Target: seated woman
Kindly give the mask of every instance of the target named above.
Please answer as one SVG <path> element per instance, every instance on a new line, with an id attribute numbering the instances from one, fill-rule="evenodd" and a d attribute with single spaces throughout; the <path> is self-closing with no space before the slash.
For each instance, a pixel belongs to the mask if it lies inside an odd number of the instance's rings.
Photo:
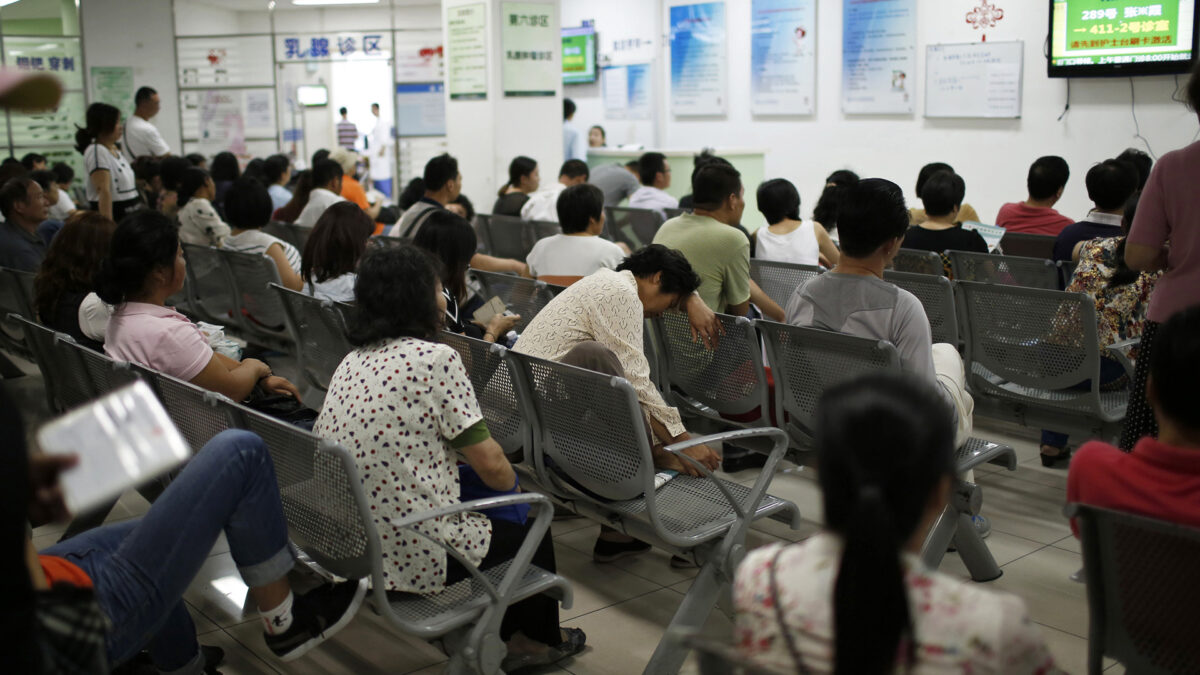
<path id="1" fill-rule="evenodd" d="M 467 272 L 477 244 L 474 230 L 465 220 L 447 210 L 435 210 L 428 216 L 412 243 L 433 255 L 441 264 L 441 283 L 445 304 L 445 328 L 452 332 L 491 342 L 503 341 L 504 337 L 520 319 L 519 315 L 494 315 L 486 325 L 475 323 L 470 317 L 479 304 L 466 305 L 470 293 L 467 284 Z"/>
<path id="2" fill-rule="evenodd" d="M 833 386 L 821 397 L 816 416 L 817 448 L 827 530 L 795 545 L 771 545 L 751 551 L 737 571 L 734 590 L 736 618 L 735 643 L 752 662 L 788 672 L 839 673 L 938 672 L 1059 673 L 1022 600 L 925 568 L 918 555 L 927 532 L 945 508 L 954 472 L 954 421 L 932 386 L 910 375 L 878 374 Z"/>
<path id="3" fill-rule="evenodd" d="M 938 172 L 947 171 L 951 173 L 956 173 L 950 165 L 940 162 L 925 164 L 919 172 L 913 195 L 923 200 L 922 192 L 928 179 Z M 972 206 L 968 204 L 962 204 L 959 215 L 959 222 L 965 222 L 970 221 L 979 222 L 979 216 Z M 919 209 L 914 207 L 909 209 L 910 225 L 917 225 L 928 219 L 927 209 Z"/>
<path id="4" fill-rule="evenodd" d="M 943 258 L 944 275 L 951 277 L 949 258 L 943 252 L 951 250 L 988 253 L 987 243 L 977 231 L 963 229 L 961 216 L 962 200 L 965 193 L 965 183 L 961 177 L 949 171 L 940 171 L 929 177 L 924 183 L 921 194 L 924 205 L 925 220 L 908 228 L 902 244 L 904 248 L 937 252 Z"/>
<path id="5" fill-rule="evenodd" d="M 145 211 L 129 216 L 116 228 L 108 255 L 102 262 L 96 277 L 96 292 L 102 300 L 114 307 L 103 349 L 111 358 L 138 363 L 242 402 L 259 386 L 267 393 L 290 395 L 300 400 L 299 392 L 291 382 L 273 374 L 267 363 L 250 358 L 237 361 L 214 351 L 198 327 L 183 315 L 164 305 L 165 299 L 182 290 L 186 269 L 176 225 L 160 213 Z"/>
<path id="6" fill-rule="evenodd" d="M 758 188 L 756 194 L 758 208 L 765 218 L 769 226 L 758 230 L 753 234 L 756 241 L 754 257 L 759 259 L 822 266 L 830 268 L 837 264 L 839 257 L 838 248 L 822 225 L 810 220 L 804 221 L 800 219 L 801 198 L 794 185 L 785 179 L 775 179 L 762 183 Z"/>
<path id="7" fill-rule="evenodd" d="M 1130 268 L 1125 261 L 1126 236 L 1136 213 L 1140 193 L 1136 193 L 1125 202 L 1122 226 L 1125 235 L 1082 242 L 1077 247 L 1080 261 L 1066 291 L 1086 293 L 1095 302 L 1100 350 L 1100 384 L 1102 388 L 1124 388 L 1127 384 L 1126 373 L 1121 363 L 1107 355 L 1106 347 L 1122 341 L 1141 337 L 1145 326 L 1150 296 L 1162 272 L 1139 272 Z M 1071 456 L 1067 446 L 1069 435 L 1051 430 L 1043 430 L 1040 451 L 1043 466 L 1051 467 Z M 1061 317 L 1065 320 L 1057 326 L 1064 338 L 1070 339 L 1079 334 L 1076 317 Z M 1139 351 L 1135 347 L 1130 349 L 1129 358 L 1136 361 Z M 1082 389 L 1091 389 L 1089 380 L 1077 386 Z"/>
<path id="8" fill-rule="evenodd" d="M 209 169 L 215 184 L 215 195 L 212 201 L 219 213 L 224 214 L 224 200 L 227 192 L 234 182 L 241 177 L 241 171 L 237 157 L 232 152 L 224 151 L 214 156 Z"/>
<path id="9" fill-rule="evenodd" d="M 186 158 L 177 156 L 169 156 L 163 158 L 160 163 L 160 179 L 162 188 L 155 208 L 173 220 L 177 218 L 179 207 L 178 199 L 183 177 L 187 170 L 193 167 L 192 163 Z"/>
<path id="10" fill-rule="evenodd" d="M 301 276 L 304 283 L 303 292 L 308 295 L 337 302 L 353 302 L 357 268 L 375 226 L 370 217 L 353 203 L 348 201 L 337 203 L 329 207 L 318 220 L 306 243 L 301 266 Z"/>
<path id="11" fill-rule="evenodd" d="M 183 243 L 205 246 L 220 246 L 230 232 L 230 228 L 219 215 L 212 202 L 217 191 L 213 180 L 203 169 L 191 168 L 184 172 L 180 181 L 177 204 L 179 208 L 177 215 L 179 226 L 179 237 Z"/>
<path id="12" fill-rule="evenodd" d="M 493 207 L 493 215 L 520 217 L 521 209 L 529 199 L 529 195 L 538 190 L 540 182 L 538 167 L 536 161 L 528 157 L 518 156 L 511 161 L 508 170 L 509 181 L 499 190 L 498 198 Z"/>
<path id="13" fill-rule="evenodd" d="M 470 575 L 462 564 L 422 538 L 396 529 L 389 523 L 398 518 L 459 503 L 460 489 L 456 451 L 489 489 L 503 493 L 518 490 L 517 475 L 488 431 L 467 374 L 455 349 L 435 343 L 445 309 L 441 283 L 427 254 L 415 246 L 405 243 L 369 252 L 360 264 L 356 289 L 357 312 L 351 324 L 350 341 L 358 347 L 344 358 L 334 375 L 313 432 L 343 445 L 355 457 L 383 544 L 384 575 L 388 592 L 435 593 Z M 586 639 L 581 629 L 560 629 L 556 601 L 541 594 L 508 607 L 500 632 L 509 649 L 501 670 L 551 663 L 582 651 Z M 472 564 L 485 569 L 512 559 L 525 538 L 530 525 L 467 511 L 427 523 L 418 529 L 449 544 Z M 548 532 L 533 557 L 534 565 L 549 571 L 555 570 L 554 550 Z M 361 414 L 366 398 L 395 410 L 385 418 Z"/>
<path id="14" fill-rule="evenodd" d="M 79 343 L 98 351 L 102 350 L 106 330 L 111 310 L 94 292 L 93 280 L 102 260 L 108 255 L 111 240 L 117 225 L 95 211 L 78 211 L 70 216 L 51 244 L 34 283 L 34 302 L 39 321 L 48 327 L 69 335 Z"/>
<path id="15" fill-rule="evenodd" d="M 355 151 L 340 147 L 335 149 L 330 153 L 329 158 L 335 161 L 342 167 L 343 173 L 340 195 L 345 199 L 357 205 L 373 220 L 378 217 L 383 204 L 382 198 L 373 205 L 368 200 L 367 194 L 362 185 L 356 178 L 358 171 L 359 156 Z"/>
<path id="16" fill-rule="evenodd" d="M 621 246 L 601 237 L 605 221 L 603 192 L 596 186 L 586 183 L 568 187 L 559 193 L 556 204 L 556 210 L 562 233 L 539 239 L 529 253 L 526 261 L 531 275 L 549 283 L 567 286 L 600 269 L 615 270 L 626 257 L 626 252 Z"/>
<path id="17" fill-rule="evenodd" d="M 276 209 L 272 216 L 273 220 L 293 224 L 307 205 L 310 194 L 313 188 L 311 171 L 305 170 L 297 174 L 296 181 L 291 198 L 284 206 Z"/>
<path id="18" fill-rule="evenodd" d="M 255 178 L 243 177 L 233 183 L 226 194 L 225 213 L 233 232 L 224 241 L 223 248 L 227 250 L 263 255 L 272 259 L 278 271 L 282 285 L 291 290 L 299 291 L 304 285 L 300 275 L 301 255 L 293 245 L 260 230 L 271 221 L 272 201 L 267 188 Z"/>

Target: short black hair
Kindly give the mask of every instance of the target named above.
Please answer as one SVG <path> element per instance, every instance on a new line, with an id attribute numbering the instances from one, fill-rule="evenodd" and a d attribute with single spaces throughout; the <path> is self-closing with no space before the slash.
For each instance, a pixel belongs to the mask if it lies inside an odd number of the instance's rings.
<path id="1" fill-rule="evenodd" d="M 627 162 L 624 165 L 625 168 L 634 172 L 640 175 L 640 165 L 639 161 L 635 159 Z"/>
<path id="2" fill-rule="evenodd" d="M 957 207 L 961 207 L 965 194 L 965 183 L 962 177 L 952 171 L 943 170 L 934 173 L 924 182 L 921 196 L 926 214 L 933 217 L 939 217 L 948 215 Z"/>
<path id="3" fill-rule="evenodd" d="M 397 199 L 397 206 L 402 211 L 406 210 L 416 203 L 423 197 L 426 190 L 424 178 L 417 177 L 412 179 L 407 183 Z"/>
<path id="4" fill-rule="evenodd" d="M 178 195 L 178 202 L 179 207 L 185 206 L 194 196 L 197 191 L 205 185 L 212 178 L 208 171 L 195 167 L 191 167 L 182 172 L 177 189 Z"/>
<path id="5" fill-rule="evenodd" d="M 646 152 L 637 161 L 640 181 L 643 185 L 652 186 L 657 174 L 665 171 L 666 161 L 666 156 L 658 152 Z"/>
<path id="6" fill-rule="evenodd" d="M 30 172 L 28 177 L 39 185 L 45 191 L 50 189 L 51 184 L 56 183 L 57 178 L 54 172 L 49 170 L 44 169 Z"/>
<path id="7" fill-rule="evenodd" d="M 467 274 L 471 259 L 475 255 L 477 247 L 477 238 L 473 228 L 465 219 L 446 209 L 434 209 L 426 218 L 413 240 L 414 244 L 426 251 L 440 262 L 440 278 L 444 287 L 459 302 L 464 302 L 468 298 Z"/>
<path id="8" fill-rule="evenodd" d="M 1151 354 L 1150 377 L 1160 414 L 1190 431 L 1200 431 L 1200 389 L 1195 386 L 1197 378 L 1200 374 L 1200 307 L 1195 305 L 1174 315 L 1160 326 L 1155 337 Z"/>
<path id="9" fill-rule="evenodd" d="M 340 107 L 338 111 L 340 115 L 344 115 L 342 116 L 348 115 L 348 109 L 345 107 Z"/>
<path id="10" fill-rule="evenodd" d="M 362 347 L 388 340 L 404 337 L 433 340 L 441 328 L 442 318 L 437 301 L 438 276 L 434 262 L 426 252 L 409 242 L 401 241 L 398 246 L 370 247 L 359 263 L 355 285 L 356 309 L 349 322 L 348 339 L 355 346 Z M 405 311 L 395 311 L 402 306 Z"/>
<path id="11" fill-rule="evenodd" d="M 565 162 L 560 169 L 559 176 L 564 176 L 572 179 L 580 177 L 583 177 L 586 182 L 590 177 L 590 171 L 588 165 L 581 160 L 575 159 L 570 159 Z"/>
<path id="12" fill-rule="evenodd" d="M 435 192 L 442 189 L 448 183 L 456 179 L 459 173 L 457 160 L 446 152 L 431 159 L 425 165 L 423 176 L 426 191 Z"/>
<path id="13" fill-rule="evenodd" d="M 922 190 L 925 184 L 931 176 L 941 171 L 948 171 L 954 174 L 954 169 L 950 165 L 943 162 L 934 162 L 924 165 L 919 171 L 915 188 L 914 195 L 918 198 L 923 199 Z"/>
<path id="14" fill-rule="evenodd" d="M 1144 188 L 1153 167 L 1154 161 L 1147 153 L 1135 148 L 1128 148 L 1116 157 L 1117 160 L 1126 162 L 1134 166 L 1138 172 L 1138 190 L 1144 189 Z"/>
<path id="15" fill-rule="evenodd" d="M 275 154 L 266 158 L 263 167 L 262 175 L 269 185 L 273 185 L 279 182 L 290 166 L 290 161 L 288 157 L 282 154 Z"/>
<path id="16" fill-rule="evenodd" d="M 1099 209 L 1110 210 L 1121 208 L 1128 199 L 1138 188 L 1138 172 L 1135 166 L 1129 163 L 1114 159 L 1109 159 L 1095 165 L 1086 174 L 1085 183 L 1089 197 Z"/>
<path id="17" fill-rule="evenodd" d="M 331 153 L 328 149 L 321 148 L 315 151 L 311 157 L 310 163 L 310 167 L 316 168 L 317 163 L 325 159 L 328 159 Z"/>
<path id="18" fill-rule="evenodd" d="M 860 181 L 860 177 L 855 172 L 845 169 L 840 170 L 836 170 L 827 176 L 826 180 L 826 184 L 831 184 L 843 187 L 848 187 L 856 184 Z"/>
<path id="19" fill-rule="evenodd" d="M 710 161 L 695 171 L 692 180 L 693 203 L 695 208 L 712 210 L 721 208 L 730 195 L 737 195 L 743 188 L 739 172 L 730 165 L 726 165 L 715 161 Z"/>
<path id="20" fill-rule="evenodd" d="M 602 218 L 604 206 L 604 194 L 598 187 L 586 183 L 569 187 L 562 191 L 557 199 L 556 208 L 559 222 L 564 234 L 578 233 L 587 230 L 591 220 Z"/>
<path id="21" fill-rule="evenodd" d="M 205 156 L 199 153 L 191 153 L 186 155 L 186 159 L 194 166 L 198 166 L 206 164 L 207 160 Z"/>
<path id="22" fill-rule="evenodd" d="M 198 167 L 188 158 L 176 156 L 169 156 L 162 159 L 160 163 L 160 175 L 164 189 L 170 191 L 178 191 L 181 185 L 183 176 L 186 171 Z"/>
<path id="23" fill-rule="evenodd" d="M 23 156 L 20 161 L 22 165 L 28 171 L 33 171 L 35 163 L 44 163 L 48 160 L 44 155 L 34 152 L 30 152 Z"/>
<path id="24" fill-rule="evenodd" d="M 225 181 L 235 181 L 240 177 L 241 171 L 237 157 L 232 152 L 224 151 L 216 154 L 213 158 L 209 166 L 209 171 L 214 181 L 220 182 Z"/>
<path id="25" fill-rule="evenodd" d="M 258 229 L 269 223 L 274 209 L 271 197 L 266 187 L 254 177 L 244 176 L 233 183 L 225 194 L 224 203 L 224 218 L 231 227 L 241 229 Z"/>
<path id="26" fill-rule="evenodd" d="M 573 100 L 564 97 L 563 102 L 563 116 L 564 120 L 571 118 L 575 114 L 577 107 Z"/>
<path id="27" fill-rule="evenodd" d="M 57 162 L 50 169 L 56 174 L 58 183 L 69 184 L 74 180 L 75 173 L 72 167 L 64 162 Z"/>
<path id="28" fill-rule="evenodd" d="M 133 163 L 132 167 L 136 179 L 148 182 L 161 175 L 162 160 L 156 157 L 146 155 L 138 157 Z"/>
<path id="29" fill-rule="evenodd" d="M 473 222 L 476 214 L 473 204 L 465 194 L 461 193 L 450 203 L 459 204 L 465 211 L 465 217 L 468 222 Z"/>
<path id="30" fill-rule="evenodd" d="M 378 108 L 380 107 L 379 103 L 375 102 L 374 102 L 369 106 L 372 108 Z"/>
<path id="31" fill-rule="evenodd" d="M 843 253 L 852 257 L 861 258 L 869 256 L 891 239 L 903 237 L 909 225 L 909 217 L 901 188 L 893 182 L 878 178 L 869 178 L 845 189 L 844 197 L 839 207 L 837 220 L 840 245 Z"/>
<path id="32" fill-rule="evenodd" d="M 13 209 L 17 203 L 28 203 L 28 187 L 36 182 L 27 176 L 17 176 L 6 181 L 0 188 L 0 212 L 6 220 L 11 221 L 13 216 Z"/>
<path id="33" fill-rule="evenodd" d="M 155 89 L 147 86 L 143 86 L 136 91 L 134 99 L 135 105 L 139 105 L 148 100 L 158 93 Z"/>
<path id="34" fill-rule="evenodd" d="M 337 161 L 328 158 L 315 163 L 312 172 L 312 184 L 314 188 L 323 188 L 335 179 L 340 179 L 344 174 L 342 167 Z"/>
<path id="35" fill-rule="evenodd" d="M 1037 159 L 1030 167 L 1027 178 L 1027 187 L 1030 198 L 1037 200 L 1043 200 L 1052 197 L 1067 184 L 1070 175 L 1068 162 L 1060 156 L 1044 156 Z"/>
<path id="36" fill-rule="evenodd" d="M 649 278 L 661 271 L 660 288 L 664 294 L 677 294 L 682 297 L 689 295 L 699 288 L 701 281 L 682 252 L 659 244 L 651 244 L 640 249 L 629 256 L 617 267 L 616 271 L 631 271 L 636 278 Z"/>
<path id="37" fill-rule="evenodd" d="M 785 179 L 780 178 L 767 181 L 759 185 L 756 192 L 757 208 L 763 215 L 769 225 L 773 225 L 786 219 L 800 220 L 800 212 L 801 199 L 798 191 L 792 183 Z"/>

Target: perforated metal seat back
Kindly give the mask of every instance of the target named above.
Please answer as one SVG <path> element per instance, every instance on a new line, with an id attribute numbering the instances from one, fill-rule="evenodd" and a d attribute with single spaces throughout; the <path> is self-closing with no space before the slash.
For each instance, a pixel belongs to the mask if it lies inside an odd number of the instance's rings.
<path id="1" fill-rule="evenodd" d="M 50 398 L 60 411 L 75 407 L 93 399 L 96 395 L 84 366 L 76 353 L 67 349 L 66 344 L 73 342 L 69 336 L 58 333 L 25 318 L 14 319 L 16 325 L 23 331 L 23 336 L 30 348 L 47 383 Z"/>
<path id="2" fill-rule="evenodd" d="M 1200 659 L 1200 642 L 1197 638 L 1197 615 L 1200 609 L 1200 585 L 1195 574 L 1195 561 L 1200 559 L 1200 530 L 1108 510 L 1081 506 L 1083 545 L 1092 626 L 1090 647 L 1097 662 L 1101 655 L 1117 659 L 1132 673 L 1173 673 L 1196 672 Z"/>
<path id="3" fill-rule="evenodd" d="M 519 334 L 529 323 L 553 298 L 562 289 L 541 282 L 511 275 L 478 271 L 472 271 L 483 287 L 485 301 L 498 296 L 513 312 L 521 316 L 514 328 Z"/>
<path id="4" fill-rule="evenodd" d="M 4 333 L 0 338 L 0 344 L 13 351 L 24 354 L 30 353 L 31 347 L 25 343 L 25 335 L 20 326 L 8 320 L 8 314 L 15 314 L 30 320 L 34 319 L 31 303 L 32 289 L 27 293 L 22 277 L 26 273 L 6 268 L 0 268 L 0 330 Z"/>
<path id="5" fill-rule="evenodd" d="M 1056 237 L 1047 235 L 1043 235 L 1023 233 L 1005 233 L 999 243 L 999 247 L 1005 256 L 1014 256 L 1043 259 L 1051 259 L 1053 255 L 1054 244 Z"/>
<path id="6" fill-rule="evenodd" d="M 353 348 L 347 339 L 342 314 L 332 302 L 287 289 L 277 284 L 272 284 L 271 289 L 279 298 L 292 327 L 293 338 L 296 342 L 297 355 L 307 380 L 316 387 L 326 390 L 338 365 Z"/>
<path id="7" fill-rule="evenodd" d="M 933 343 L 947 343 L 958 346 L 959 340 L 959 333 L 953 286 L 949 280 L 940 275 L 918 274 L 885 270 L 883 280 L 893 283 L 915 295 L 922 304 L 930 324 Z"/>
<path id="8" fill-rule="evenodd" d="M 477 251 L 490 254 L 494 251 L 491 240 L 490 224 L 492 216 L 487 214 L 476 214 L 474 223 L 474 227 L 477 237 Z"/>
<path id="9" fill-rule="evenodd" d="M 498 215 L 491 215 L 489 224 L 490 244 L 492 248 L 492 255 L 504 258 L 509 258 L 524 261 L 534 245 L 533 226 L 517 217 Z"/>
<path id="10" fill-rule="evenodd" d="M 620 207 L 606 207 L 608 211 L 605 228 L 613 240 L 626 243 L 631 249 L 635 251 L 653 242 L 654 237 L 664 221 L 657 211 L 647 209 Z"/>
<path id="11" fill-rule="evenodd" d="M 278 269 L 272 259 L 264 255 L 259 254 L 220 250 L 219 252 L 227 265 L 239 297 L 243 313 L 249 324 L 271 333 L 277 333 L 283 330 L 285 325 L 284 309 L 280 298 L 269 289 L 269 284 L 280 283 Z"/>
<path id="12" fill-rule="evenodd" d="M 1038 389 L 1066 389 L 1099 375 L 1099 352 L 1094 304 L 1085 294 L 978 283 L 959 282 L 958 292 L 962 299 L 968 335 L 967 370 L 971 373 L 973 364 L 978 364 L 1003 380 Z"/>
<path id="13" fill-rule="evenodd" d="M 645 423 L 633 389 L 623 380 L 566 365 L 510 352 L 508 356 L 523 373 L 530 389 L 528 402 L 533 408 L 540 440 L 538 446 L 545 457 L 579 485 L 604 498 L 619 501 L 633 499 L 644 493 L 650 477 L 643 472 L 653 472 Z"/>
<path id="14" fill-rule="evenodd" d="M 814 427 L 816 405 L 822 394 L 830 387 L 849 379 L 869 373 L 900 370 L 900 360 L 894 346 L 887 342 L 841 334 L 807 327 L 799 327 L 759 320 L 756 324 L 765 339 L 776 389 L 776 396 L 791 431 L 794 427 L 811 438 Z"/>
<path id="15" fill-rule="evenodd" d="M 931 251 L 908 249 L 901 248 L 893 259 L 891 267 L 893 270 L 918 274 L 937 275 L 943 275 L 944 269 L 940 255 Z"/>
<path id="16" fill-rule="evenodd" d="M 1047 259 L 1006 256 L 960 251 L 948 251 L 955 281 L 970 281 L 1055 290 L 1059 289 L 1059 278 L 1057 268 L 1053 262 Z"/>
<path id="17" fill-rule="evenodd" d="M 135 364 L 133 368 L 151 383 L 164 407 L 194 452 L 198 452 L 212 437 L 235 425 L 221 396 L 165 374 Z"/>
<path id="18" fill-rule="evenodd" d="M 62 341 L 61 345 L 64 349 L 74 351 L 83 365 L 97 396 L 103 396 L 137 378 L 125 362 L 120 364 L 107 356 L 77 343 Z"/>
<path id="19" fill-rule="evenodd" d="M 781 307 L 785 307 L 795 291 L 805 283 L 825 271 L 820 266 L 755 259 L 750 259 L 750 276 L 768 296 Z"/>
<path id="20" fill-rule="evenodd" d="M 666 366 L 663 375 L 672 388 L 722 414 L 737 415 L 759 409 L 765 419 L 769 417 L 766 381 L 758 335 L 751 321 L 718 313 L 724 332 L 717 348 L 710 350 L 697 341 L 693 341 L 687 315 L 679 312 L 668 312 L 655 320 L 661 337 Z"/>
<path id="21" fill-rule="evenodd" d="M 307 241 L 313 230 L 313 226 L 305 226 L 292 223 L 287 226 L 291 233 L 291 237 L 288 241 L 292 243 L 302 254 L 306 246 Z"/>
<path id="22" fill-rule="evenodd" d="M 191 289 L 194 294 L 194 303 L 199 311 L 211 319 L 223 324 L 231 322 L 235 325 L 240 325 L 235 316 L 236 309 L 233 284 L 216 248 L 183 243 L 182 247 L 187 261 L 187 273 L 191 280 Z"/>
<path id="23" fill-rule="evenodd" d="M 530 222 L 533 229 L 533 233 L 535 241 L 562 233 L 562 229 L 559 223 L 551 221 L 539 221 L 535 220 Z"/>
<path id="24" fill-rule="evenodd" d="M 244 428 L 256 434 L 266 442 L 274 464 L 284 511 L 292 539 L 321 565 L 338 575 L 349 578 L 360 578 L 370 574 L 370 526 L 364 519 L 355 495 L 356 486 L 361 486 L 353 461 L 341 448 L 309 432 L 238 405 Z"/>
<path id="25" fill-rule="evenodd" d="M 296 247 L 297 243 L 294 239 L 294 234 L 291 228 L 291 224 L 278 221 L 272 221 L 262 228 L 263 232 L 282 240 Z M 302 251 L 302 247 L 298 247 L 298 250 Z"/>
<path id="26" fill-rule="evenodd" d="M 514 384 L 507 366 L 503 362 L 503 348 L 492 349 L 493 344 L 444 331 L 440 337 L 441 341 L 457 350 L 470 379 L 475 395 L 492 436 L 508 455 L 522 448 L 526 441 L 526 424 L 519 408 Z"/>

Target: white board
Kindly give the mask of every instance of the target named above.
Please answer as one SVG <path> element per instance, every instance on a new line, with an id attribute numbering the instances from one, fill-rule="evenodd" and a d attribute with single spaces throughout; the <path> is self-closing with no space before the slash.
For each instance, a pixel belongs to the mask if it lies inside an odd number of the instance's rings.
<path id="1" fill-rule="evenodd" d="M 926 59 L 925 117 L 974 118 L 1017 118 L 1021 117 L 1023 65 L 1023 41 L 933 45 L 927 46 Z"/>

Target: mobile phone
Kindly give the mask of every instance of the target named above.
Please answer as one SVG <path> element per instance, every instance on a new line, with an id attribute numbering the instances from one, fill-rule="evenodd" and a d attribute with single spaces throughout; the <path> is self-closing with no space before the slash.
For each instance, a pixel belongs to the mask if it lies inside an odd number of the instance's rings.
<path id="1" fill-rule="evenodd" d="M 71 513 L 78 514 L 119 497 L 123 492 L 171 470 L 187 460 L 190 454 L 189 447 L 147 384 L 139 380 L 72 411 L 44 425 L 36 435 L 43 453 L 59 455 L 72 454 L 79 456 L 77 465 L 63 473 L 60 478 L 65 504 Z"/>

